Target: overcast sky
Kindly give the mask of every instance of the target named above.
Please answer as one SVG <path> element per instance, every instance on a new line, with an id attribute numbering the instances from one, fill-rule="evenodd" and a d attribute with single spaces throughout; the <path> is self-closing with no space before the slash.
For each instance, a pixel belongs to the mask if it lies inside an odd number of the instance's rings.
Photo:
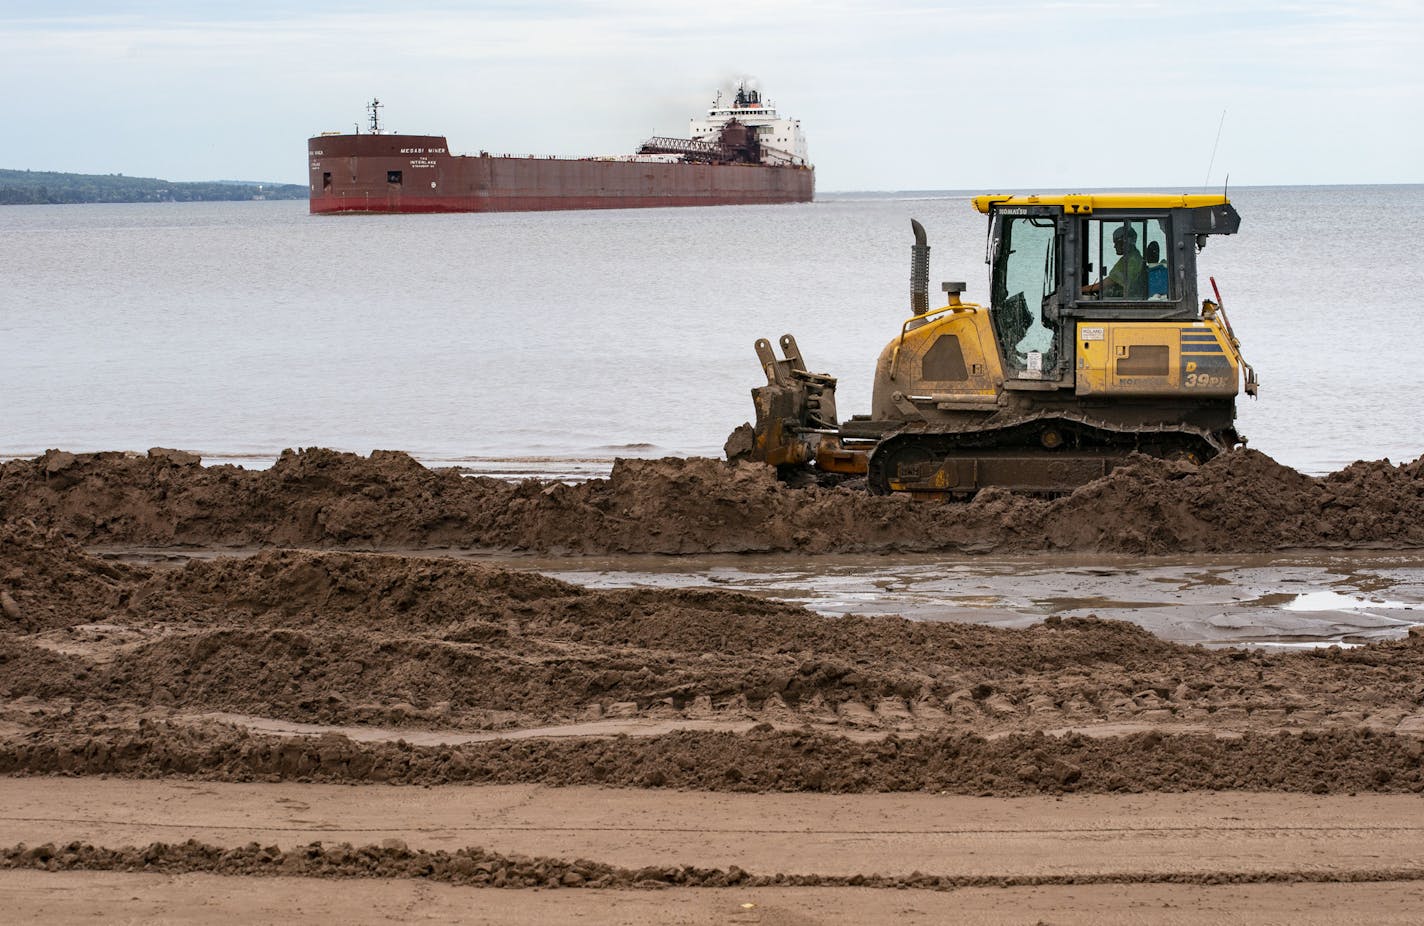
<path id="1" fill-rule="evenodd" d="M 904 0 L 661 0 L 444 2 L 427 0 L 269 2 L 23 2 L 0 0 L 0 81 L 6 89 L 0 167 L 155 176 L 176 180 L 241 179 L 306 182 L 305 138 L 364 122 L 364 102 L 379 96 L 391 130 L 446 135 L 455 153 L 620 154 L 651 134 L 683 135 L 720 86 L 750 78 L 785 114 L 802 120 L 821 190 L 1032 189 L 1143 186 L 1178 189 L 1231 180 L 1231 185 L 1424 182 L 1424 4 L 1417 0 L 1197 0 L 1114 2 L 1059 0 L 908 2 Z"/>

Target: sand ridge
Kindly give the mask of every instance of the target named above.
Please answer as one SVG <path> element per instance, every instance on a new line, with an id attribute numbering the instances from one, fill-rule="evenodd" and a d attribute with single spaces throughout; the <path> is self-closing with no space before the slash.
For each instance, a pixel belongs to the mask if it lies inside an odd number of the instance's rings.
<path id="1" fill-rule="evenodd" d="M 940 551 L 1256 552 L 1292 548 L 1380 546 L 1397 549 L 1424 545 L 1424 463 L 1359 462 L 1321 478 L 1306 476 L 1250 449 L 1226 453 L 1201 466 L 1139 457 L 1066 497 L 1046 501 L 988 488 L 966 504 L 922 504 L 903 497 L 872 497 L 859 485 L 794 487 L 778 481 L 770 467 L 702 458 L 616 461 L 610 477 L 571 485 L 533 480 L 513 483 L 423 467 L 403 452 L 377 451 L 366 457 L 318 449 L 284 452 L 269 470 L 249 471 L 233 466 L 202 467 L 195 455 L 156 449 L 147 454 L 49 452 L 38 458 L 0 464 L 0 514 L 7 520 L 29 519 L 86 543 L 306 546 L 366 549 L 408 546 L 451 546 L 575 553 L 631 553 Z"/>

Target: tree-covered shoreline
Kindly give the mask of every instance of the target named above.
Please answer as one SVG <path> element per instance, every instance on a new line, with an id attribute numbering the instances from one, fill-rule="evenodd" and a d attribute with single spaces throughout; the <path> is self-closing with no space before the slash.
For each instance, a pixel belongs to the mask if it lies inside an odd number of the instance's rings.
<path id="1" fill-rule="evenodd" d="M 0 169 L 0 205 L 168 202 L 235 201 L 266 199 L 305 199 L 308 195 L 307 187 L 301 185 L 227 181 L 175 182 L 154 178 L 130 177 L 118 174 L 98 175 L 37 171 Z"/>

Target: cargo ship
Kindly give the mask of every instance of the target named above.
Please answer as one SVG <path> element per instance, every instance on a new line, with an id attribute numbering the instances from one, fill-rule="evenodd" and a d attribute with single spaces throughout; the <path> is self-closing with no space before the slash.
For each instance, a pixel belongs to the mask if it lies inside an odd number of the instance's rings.
<path id="1" fill-rule="evenodd" d="M 368 132 L 325 133 L 309 139 L 310 213 L 416 213 L 518 211 L 794 203 L 811 201 L 814 194 L 814 175 L 799 120 L 782 118 L 759 91 L 742 86 L 727 100 L 719 91 L 705 118 L 690 120 L 689 138 L 653 137 L 628 156 L 569 158 L 501 154 L 453 155 L 444 136 L 387 133 L 381 126 L 379 99 L 368 104 Z"/>

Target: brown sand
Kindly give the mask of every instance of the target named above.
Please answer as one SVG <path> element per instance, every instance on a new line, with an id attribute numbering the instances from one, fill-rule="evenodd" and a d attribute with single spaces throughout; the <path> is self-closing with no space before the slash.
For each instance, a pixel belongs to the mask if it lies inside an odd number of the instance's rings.
<path id="1" fill-rule="evenodd" d="M 328 880 L 274 876 L 260 880 L 217 875 L 98 872 L 45 872 L 0 870 L 0 891 L 15 922 L 115 922 L 153 924 L 264 924 L 290 922 L 325 924 L 429 922 L 529 926 L 568 922 L 652 926 L 675 923 L 685 926 L 861 926 L 874 923 L 959 924 L 966 926 L 1139 926 L 1144 923 L 1183 926 L 1230 922 L 1244 926 L 1337 926 L 1342 923 L 1367 923 L 1376 926 L 1416 926 L 1424 900 L 1424 882 L 1223 885 L 1217 886 L 1150 884 L 968 888 L 951 892 L 795 887 L 653 890 L 557 891 L 483 891 L 472 901 L 469 887 L 416 880 Z"/>
<path id="2" fill-rule="evenodd" d="M 1250 552 L 1294 548 L 1381 546 L 1396 549 L 1424 545 L 1424 463 L 1361 462 L 1319 479 L 1302 475 L 1253 450 L 1227 453 L 1200 467 L 1140 458 L 1065 498 L 1047 501 L 986 489 L 970 504 L 941 505 L 870 496 L 861 488 L 794 488 L 778 482 L 768 467 L 705 459 L 619 460 L 610 478 L 573 485 L 463 478 L 453 470 L 427 470 L 403 453 L 379 451 L 366 458 L 324 450 L 286 451 L 270 470 L 253 472 L 230 466 L 201 467 L 192 456 L 157 450 L 147 455 L 50 453 L 0 465 L 0 513 L 7 522 L 27 518 L 89 544 L 267 545 L 372 548 L 451 546 L 584 553 L 808 552 L 916 550 L 1166 552 Z"/>
<path id="3" fill-rule="evenodd" d="M 956 922 L 1016 922 L 1005 911 L 1035 910 L 1047 922 L 1187 922 L 1190 913 L 1216 922 L 1231 904 L 1234 922 L 1277 922 L 1284 911 L 1299 913 L 1291 921 L 1324 922 L 1323 909 L 1372 922 L 1409 922 L 1405 898 L 1420 899 L 1424 834 L 1414 797 L 1320 797 L 1242 794 L 999 800 L 915 795 L 852 796 L 717 795 L 527 786 L 363 789 L 284 784 L 194 786 L 168 781 L 28 780 L 0 781 L 0 870 L 0 886 L 23 915 L 180 915 L 191 904 L 216 919 L 269 917 L 271 898 L 291 898 L 285 879 L 304 878 L 306 897 L 290 909 L 318 922 L 366 921 L 394 898 L 409 898 L 409 913 L 430 918 L 521 921 L 535 910 L 560 921 L 583 915 L 605 922 L 666 922 L 669 909 L 694 922 L 882 922 L 953 914 Z M 441 891 L 448 887 L 542 888 L 542 893 L 483 891 L 461 911 Z M 226 897 L 231 882 L 243 883 L 251 898 L 246 906 Z M 342 905 L 347 892 L 372 904 L 365 912 Z M 662 897 L 658 907 L 640 902 L 649 891 Z"/>
<path id="4" fill-rule="evenodd" d="M 267 865 L 257 850 L 274 845 L 287 855 L 319 842 L 326 851 L 302 853 L 336 867 L 336 845 L 373 846 L 376 864 L 411 862 L 404 853 L 453 854 L 476 846 L 507 868 L 524 858 L 595 860 L 584 872 L 630 887 L 634 871 L 671 866 L 699 884 L 727 876 L 733 863 L 747 872 L 740 882 L 776 876 L 907 879 L 915 872 L 960 883 L 1045 883 L 1066 874 L 1085 882 L 1308 880 L 1311 872 L 1363 880 L 1410 871 L 1424 879 L 1424 820 L 1415 795 L 1322 796 L 1231 792 L 1141 796 L 1087 795 L 1002 799 L 924 794 L 723 794 L 687 791 L 650 795 L 638 789 L 520 785 L 359 788 L 301 783 L 202 783 L 168 780 L 0 778 L 0 846 L 56 844 L 50 854 L 61 855 L 67 844 L 115 847 L 165 844 L 171 866 Z M 181 848 L 190 840 L 225 851 L 256 845 L 247 855 L 204 862 L 206 851 Z M 114 857 L 109 867 L 121 867 L 141 852 Z"/>
<path id="5" fill-rule="evenodd" d="M 591 591 L 534 574 L 455 559 L 335 551 L 420 546 L 586 552 L 935 550 L 1254 551 L 1313 546 L 1406 548 L 1424 541 L 1424 464 L 1361 463 L 1322 479 L 1307 478 L 1254 453 L 1234 453 L 1197 469 L 1141 459 L 1066 498 L 1049 501 L 985 492 L 969 505 L 925 505 L 837 488 L 789 488 L 761 469 L 706 460 L 622 461 L 611 478 L 580 485 L 508 484 L 422 468 L 402 454 L 304 451 L 263 472 L 200 465 L 178 453 L 49 455 L 0 465 L 0 774 L 47 800 L 65 801 L 65 775 L 102 800 L 105 775 L 199 788 L 361 785 L 373 793 L 405 792 L 396 783 L 466 790 L 543 785 L 618 788 L 652 813 L 673 814 L 683 798 L 772 800 L 762 819 L 798 812 L 795 799 L 914 799 L 945 803 L 981 795 L 1002 811 L 1017 801 L 1107 801 L 1097 816 L 1162 816 L 1173 801 L 1244 789 L 1282 832 L 1296 832 L 1335 801 L 1402 800 L 1404 821 L 1424 788 L 1424 635 L 1347 649 L 1275 653 L 1185 648 L 1113 620 L 1052 618 L 1022 631 L 876 617 L 825 618 L 791 605 L 711 589 Z M 1121 871 L 1102 884 L 1094 853 L 1061 832 L 1039 853 L 1049 874 L 1032 883 L 1006 877 L 1012 866 L 975 871 L 962 845 L 942 867 L 889 871 L 851 835 L 841 864 L 805 854 L 807 867 L 756 865 L 755 837 L 722 861 L 692 851 L 651 874 L 611 844 L 598 855 L 545 833 L 525 841 L 333 850 L 284 839 L 272 851 L 198 833 L 129 840 L 115 830 L 86 835 L 53 813 L 11 838 L 0 865 L 76 870 L 84 905 L 117 890 L 148 904 L 130 869 L 160 872 L 176 898 L 221 876 L 276 885 L 289 875 L 472 884 L 501 870 L 508 885 L 546 884 L 551 873 L 606 885 L 674 884 L 692 922 L 726 912 L 721 900 L 696 900 L 709 885 L 788 903 L 786 872 L 808 887 L 777 923 L 829 915 L 837 891 L 858 911 L 863 887 L 915 887 L 905 908 L 937 910 L 926 891 L 1003 884 L 1030 909 L 1100 911 L 1099 920 L 1042 916 L 1047 922 L 1120 921 L 1143 900 L 1214 910 L 1227 889 L 1160 884 L 1134 895 Z M 1267 857 L 1254 830 L 1201 850 L 1206 882 L 1328 882 L 1322 902 L 1359 902 L 1385 922 L 1397 908 L 1351 881 L 1392 879 L 1399 896 L 1417 896 L 1418 853 L 1387 832 L 1372 864 L 1348 862 L 1336 845 L 1294 864 L 1246 865 Z M 116 564 L 89 554 L 80 544 L 275 546 L 254 555 L 165 566 Z M 1230 896 L 1259 913 L 1283 897 L 1264 883 Z M 0 882 L 48 903 L 54 894 L 12 870 Z M 908 831 L 932 813 L 904 805 L 887 828 Z M 882 890 L 872 920 L 896 920 L 900 894 Z M 728 804 L 695 813 L 706 838 Z M 1342 803 L 1345 831 L 1373 825 Z M 571 900 L 561 916 L 615 909 Z M 627 921 L 657 921 L 655 906 Z M 1319 914 L 1307 901 L 1297 922 Z M 535 909 L 515 904 L 508 921 Z"/>

